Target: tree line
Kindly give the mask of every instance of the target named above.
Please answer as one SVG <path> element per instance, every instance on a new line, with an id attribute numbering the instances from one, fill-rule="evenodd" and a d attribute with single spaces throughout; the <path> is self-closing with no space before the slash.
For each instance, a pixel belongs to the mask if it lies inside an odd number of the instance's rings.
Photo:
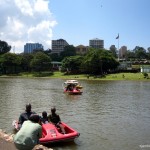
<path id="1" fill-rule="evenodd" d="M 53 72 L 52 61 L 58 61 L 62 62 L 62 64 L 61 68 L 64 72 L 72 74 L 80 73 L 97 75 L 101 75 L 106 73 L 115 72 L 119 64 L 118 60 L 115 58 L 114 54 L 111 50 L 90 48 L 86 54 L 84 55 L 78 55 L 77 56 L 75 47 L 72 45 L 67 46 L 63 49 L 65 50 L 59 54 L 55 54 L 48 50 L 45 51 L 41 49 L 37 49 L 33 51 L 34 52 L 30 54 L 22 53 L 20 54 L 10 53 L 11 47 L 8 43 L 4 41 L 0 41 L 0 73 L 1 75 L 6 74 L 18 74 L 24 72 L 39 72 L 37 73 L 45 72 Z M 141 52 L 141 49 L 140 49 L 135 51 L 137 52 L 137 51 Z M 145 58 L 142 54 L 142 58 Z"/>

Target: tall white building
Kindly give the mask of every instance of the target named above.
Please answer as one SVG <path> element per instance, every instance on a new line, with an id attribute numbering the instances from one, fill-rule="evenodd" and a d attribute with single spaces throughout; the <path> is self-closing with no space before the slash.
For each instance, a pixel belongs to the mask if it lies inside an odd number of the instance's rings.
<path id="1" fill-rule="evenodd" d="M 104 40 L 101 40 L 97 38 L 94 39 L 90 40 L 89 41 L 89 46 L 93 48 L 101 48 L 99 49 L 104 48 Z"/>
<path id="2" fill-rule="evenodd" d="M 60 54 L 63 50 L 64 52 L 64 47 L 69 45 L 66 40 L 62 39 L 57 39 L 59 40 L 52 40 L 52 53 L 57 53 Z"/>
<path id="3" fill-rule="evenodd" d="M 32 50 L 39 49 L 44 49 L 43 45 L 38 43 L 26 43 L 26 45 L 24 45 L 24 53 L 32 53 L 34 51 Z"/>

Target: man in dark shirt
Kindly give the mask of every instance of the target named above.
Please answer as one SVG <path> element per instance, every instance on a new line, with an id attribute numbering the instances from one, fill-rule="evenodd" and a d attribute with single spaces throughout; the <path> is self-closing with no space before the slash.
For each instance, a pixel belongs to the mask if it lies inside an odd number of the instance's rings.
<path id="1" fill-rule="evenodd" d="M 58 114 L 56 114 L 56 108 L 54 107 L 55 108 L 51 108 L 51 113 L 48 117 L 48 120 L 55 125 L 55 126 L 60 128 L 63 134 L 65 134 L 65 130 L 62 124 L 61 125 L 61 120 Z"/>
<path id="2" fill-rule="evenodd" d="M 31 111 L 31 105 L 29 102 L 26 106 L 26 108 L 25 112 L 21 113 L 21 115 L 20 115 L 18 123 L 21 125 L 22 125 L 24 121 L 28 120 L 32 113 L 33 114 L 37 114 L 35 112 Z"/>

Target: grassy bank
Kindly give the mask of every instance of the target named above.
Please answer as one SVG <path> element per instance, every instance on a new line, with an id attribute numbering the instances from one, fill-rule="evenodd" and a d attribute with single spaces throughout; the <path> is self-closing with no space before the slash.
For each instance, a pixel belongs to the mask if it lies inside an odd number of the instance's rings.
<path id="1" fill-rule="evenodd" d="M 51 76 L 49 77 L 51 78 L 55 78 L 70 79 L 81 79 L 96 80 L 139 80 L 150 81 L 150 79 L 144 78 L 143 74 L 141 73 L 123 73 L 109 74 L 104 77 L 96 76 L 89 76 L 89 77 L 88 79 L 87 75 L 83 74 L 79 75 L 64 75 L 63 73 L 59 72 L 53 72 L 55 73 Z M 150 73 L 148 74 L 149 76 L 150 78 Z"/>
<path id="2" fill-rule="evenodd" d="M 144 77 L 142 73 L 123 73 L 109 74 L 104 77 L 96 76 L 89 76 L 88 78 L 88 76 L 84 74 L 74 75 L 64 75 L 64 73 L 60 72 L 54 72 L 53 75 L 47 76 L 42 78 L 54 78 L 69 79 L 75 79 L 79 80 L 80 79 L 84 80 L 84 79 L 88 80 L 86 79 L 91 80 L 136 80 L 141 81 L 139 80 L 146 81 L 150 81 L 150 73 L 148 73 L 149 79 L 145 78 Z M 12 76 L 15 77 L 21 77 L 30 78 L 34 77 L 32 73 L 23 73 L 18 76 Z M 8 76 L 0 76 L 1 77 L 10 77 Z"/>

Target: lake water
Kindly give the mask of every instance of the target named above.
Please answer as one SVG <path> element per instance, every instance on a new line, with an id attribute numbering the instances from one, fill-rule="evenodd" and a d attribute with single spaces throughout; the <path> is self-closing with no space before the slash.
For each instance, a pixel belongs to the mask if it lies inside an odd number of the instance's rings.
<path id="1" fill-rule="evenodd" d="M 14 78 L 0 78 L 0 128 L 8 132 L 12 132 L 12 122 L 14 119 L 18 119 L 19 114 L 25 109 L 25 105 L 30 102 L 32 105 L 32 110 L 40 114 L 45 110 L 49 113 L 52 106 L 56 106 L 57 112 L 60 116 L 62 121 L 66 123 L 75 129 L 80 133 L 80 137 L 73 142 L 56 144 L 50 146 L 55 150 L 139 150 L 143 149 L 142 146 L 149 146 L 149 148 L 144 149 L 150 149 L 150 86 L 150 82 L 138 81 L 89 81 L 91 80 L 84 81 L 80 81 L 83 86 L 83 95 L 68 95 L 64 94 L 62 88 L 62 83 L 66 80 L 58 79 L 43 79 L 38 78 L 34 79 Z"/>

